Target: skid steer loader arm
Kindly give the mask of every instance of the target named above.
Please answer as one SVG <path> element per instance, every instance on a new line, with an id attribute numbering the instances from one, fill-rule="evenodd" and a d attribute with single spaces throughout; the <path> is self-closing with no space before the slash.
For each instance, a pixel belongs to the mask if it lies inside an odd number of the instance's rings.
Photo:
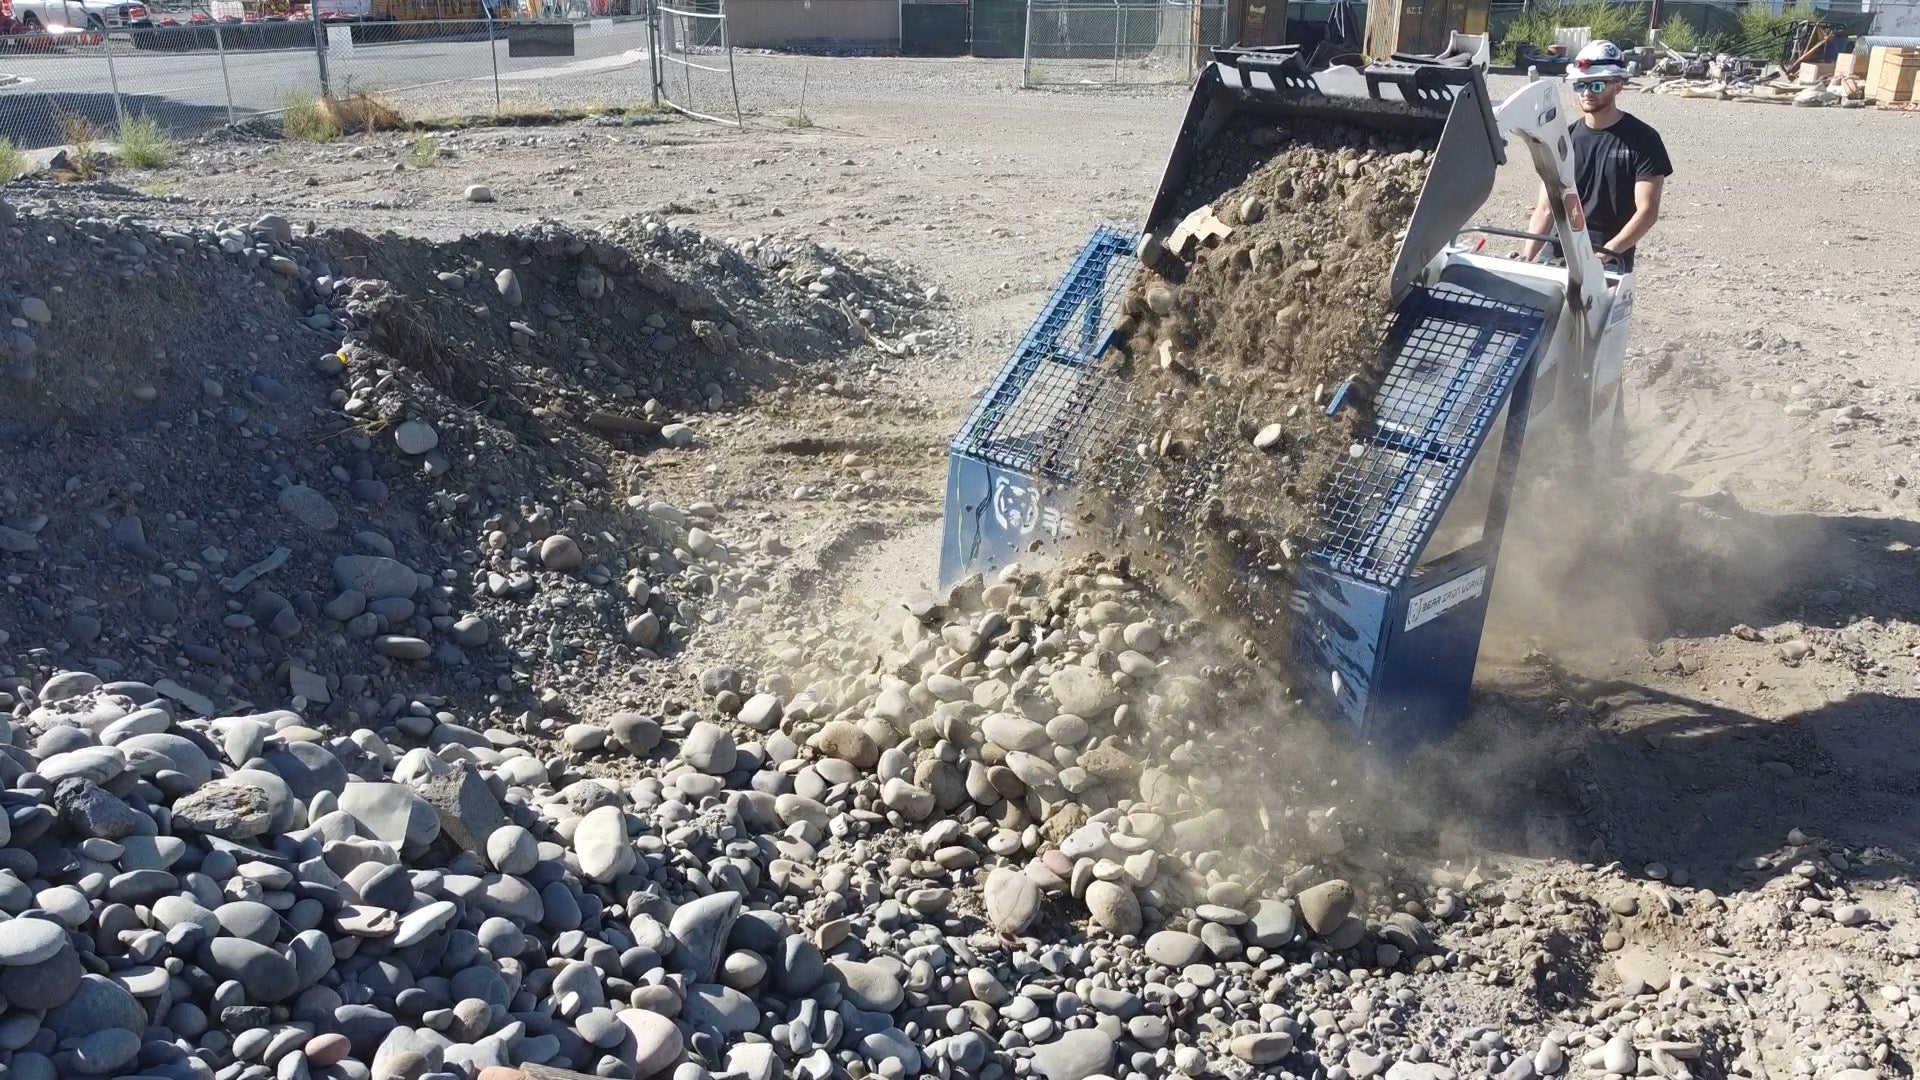
<path id="1" fill-rule="evenodd" d="M 1566 111 L 1562 107 L 1558 80 L 1538 80 L 1509 96 L 1496 110 L 1496 120 L 1501 136 L 1517 138 L 1524 145 L 1535 170 L 1547 190 L 1554 220 L 1554 232 L 1566 265 L 1568 277 L 1568 305 L 1579 319 L 1589 347 L 1598 340 L 1606 291 L 1603 267 L 1587 230 L 1585 214 L 1577 192 L 1573 154 Z"/>

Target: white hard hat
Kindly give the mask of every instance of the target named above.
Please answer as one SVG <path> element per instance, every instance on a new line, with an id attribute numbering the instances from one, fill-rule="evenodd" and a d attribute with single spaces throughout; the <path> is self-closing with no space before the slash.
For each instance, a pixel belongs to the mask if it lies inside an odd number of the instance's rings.
<path id="1" fill-rule="evenodd" d="M 1572 64 L 1573 69 L 1581 75 L 1605 78 L 1627 78 L 1628 73 L 1623 52 L 1612 42 L 1604 39 L 1592 41 L 1579 50 Z"/>

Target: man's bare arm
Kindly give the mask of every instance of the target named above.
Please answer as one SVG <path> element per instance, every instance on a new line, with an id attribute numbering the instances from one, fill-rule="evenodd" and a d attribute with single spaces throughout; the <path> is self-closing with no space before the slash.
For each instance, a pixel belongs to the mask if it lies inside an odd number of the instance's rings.
<path id="1" fill-rule="evenodd" d="M 1619 231 L 1603 245 L 1609 250 L 1618 253 L 1633 248 L 1650 230 L 1658 219 L 1665 177 L 1638 180 L 1634 187 L 1635 213 Z"/>

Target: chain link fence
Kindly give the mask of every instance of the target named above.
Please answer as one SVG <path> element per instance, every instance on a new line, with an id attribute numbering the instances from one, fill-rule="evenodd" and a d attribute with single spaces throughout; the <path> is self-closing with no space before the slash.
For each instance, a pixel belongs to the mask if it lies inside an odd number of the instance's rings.
<path id="1" fill-rule="evenodd" d="M 328 27 L 325 52 L 327 88 L 332 95 L 374 94 L 413 119 L 436 119 L 493 114 L 529 114 L 562 110 L 602 110 L 636 104 L 652 98 L 648 21 L 642 16 L 608 16 L 572 22 L 504 23 L 485 19 Z"/>
<path id="2" fill-rule="evenodd" d="M 1070 0 L 1034 0 L 1028 5 L 1022 82 L 1027 86 L 1179 84 L 1190 81 L 1206 60 L 1206 49 L 1226 43 L 1227 11 L 1225 3 Z"/>
<path id="3" fill-rule="evenodd" d="M 218 61 L 198 72 L 175 72 L 169 79 L 170 89 L 153 86 L 154 65 L 134 60 L 130 41 L 97 34 L 74 34 L 8 41 L 0 57 L 0 136 L 17 148 L 32 149 L 79 141 L 78 135 L 115 130 L 123 118 L 149 116 L 169 130 L 203 130 L 229 122 Z"/>
<path id="4" fill-rule="evenodd" d="M 145 117 L 176 138 L 191 138 L 217 127 L 320 101 L 362 95 L 377 99 L 411 121 L 502 113 L 613 109 L 653 100 L 649 21 L 645 15 L 608 15 L 567 21 L 417 20 L 311 24 L 307 22 L 215 23 L 80 35 L 0 38 L 0 139 L 27 150 L 70 144 L 79 130 L 112 134 L 126 120 Z"/>

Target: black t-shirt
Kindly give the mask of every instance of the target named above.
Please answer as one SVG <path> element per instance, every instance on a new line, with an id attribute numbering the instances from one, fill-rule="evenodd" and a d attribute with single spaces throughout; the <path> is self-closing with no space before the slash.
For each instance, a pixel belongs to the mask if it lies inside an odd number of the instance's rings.
<path id="1" fill-rule="evenodd" d="M 1623 113 L 1618 121 L 1604 129 L 1591 129 L 1582 118 L 1571 125 L 1570 135 L 1574 150 L 1577 190 L 1586 214 L 1589 235 L 1595 247 L 1604 246 L 1635 213 L 1634 186 L 1640 180 L 1672 175 L 1672 164 L 1659 134 L 1649 125 L 1632 115 Z"/>

